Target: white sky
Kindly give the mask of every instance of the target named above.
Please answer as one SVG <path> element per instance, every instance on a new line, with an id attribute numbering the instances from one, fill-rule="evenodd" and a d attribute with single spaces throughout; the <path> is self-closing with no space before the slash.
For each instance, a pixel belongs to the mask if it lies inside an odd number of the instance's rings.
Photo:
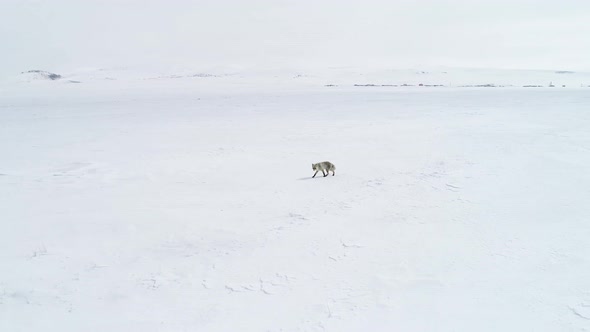
<path id="1" fill-rule="evenodd" d="M 56 70 L 66 68 L 140 65 L 238 66 L 279 67 L 293 68 L 345 66 L 400 68 L 422 66 L 441 66 L 590 70 L 590 0 L 471 0 L 362 1 L 330 0 L 219 0 L 215 1 L 149 0 L 0 0 L 0 29 L 1 53 L 0 74 L 15 73 L 30 69 Z"/>

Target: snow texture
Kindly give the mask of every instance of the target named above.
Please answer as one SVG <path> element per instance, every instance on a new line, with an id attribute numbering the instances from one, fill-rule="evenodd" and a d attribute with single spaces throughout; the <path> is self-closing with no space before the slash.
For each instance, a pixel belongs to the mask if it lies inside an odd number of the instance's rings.
<path id="1" fill-rule="evenodd" d="M 424 80 L 426 74 L 411 70 L 403 79 L 391 73 L 367 80 L 345 73 L 331 77 L 300 73 L 270 79 L 231 73 L 159 73 L 133 77 L 114 70 L 64 74 L 64 80 L 24 82 L 6 79 L 0 86 L 0 244 L 0 331 L 589 331 L 590 325 L 590 91 L 586 74 L 535 73 L 456 80 L 451 88 L 443 79 Z M 337 166 L 337 176 L 312 178 L 311 163 L 329 160 Z M 442 84 L 446 87 L 358 87 L 354 84 Z M 463 88 L 459 86 L 488 83 L 511 85 L 503 88 Z M 547 86 L 552 79 L 557 88 L 522 88 L 527 83 Z M 69 78 L 82 84 L 62 84 Z M 568 81 L 566 89 L 555 77 Z"/>

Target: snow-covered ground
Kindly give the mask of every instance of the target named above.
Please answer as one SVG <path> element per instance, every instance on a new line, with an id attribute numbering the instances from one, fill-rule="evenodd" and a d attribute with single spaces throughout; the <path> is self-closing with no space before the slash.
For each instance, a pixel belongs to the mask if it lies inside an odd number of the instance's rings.
<path id="1" fill-rule="evenodd" d="M 3 80 L 0 90 L 0 331 L 589 331 L 590 323 L 590 88 L 581 88 L 587 78 L 569 81 L 567 88 L 458 88 L 463 84 L 493 83 L 520 86 L 530 81 L 520 73 L 510 74 L 519 80 L 478 78 L 452 82 L 452 87 L 355 87 L 351 84 L 383 84 L 422 83 L 424 73 L 413 72 L 414 80 L 302 75 L 270 80 L 249 80 L 239 75 L 148 75 L 141 79 L 118 79 L 116 73 L 66 74 L 58 81 Z M 337 164 L 336 176 L 312 178 L 311 164 L 325 159 Z M 547 77 L 530 77 L 531 84 L 548 84 L 552 77 L 581 77 L 571 73 L 549 73 Z"/>

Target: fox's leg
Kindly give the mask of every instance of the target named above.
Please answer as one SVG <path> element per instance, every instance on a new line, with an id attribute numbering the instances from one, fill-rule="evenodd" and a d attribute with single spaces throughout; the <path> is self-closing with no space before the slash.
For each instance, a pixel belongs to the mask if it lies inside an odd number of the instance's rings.
<path id="1" fill-rule="evenodd" d="M 328 173 L 324 172 L 324 170 L 322 170 L 323 176 L 325 177 L 329 174 L 329 170 Z"/>
<path id="2" fill-rule="evenodd" d="M 332 170 L 333 174 L 333 176 L 335 176 L 335 172 L 336 171 Z"/>
<path id="3" fill-rule="evenodd" d="M 314 178 L 317 174 L 319 171 L 316 171 L 313 176 L 312 178 Z"/>

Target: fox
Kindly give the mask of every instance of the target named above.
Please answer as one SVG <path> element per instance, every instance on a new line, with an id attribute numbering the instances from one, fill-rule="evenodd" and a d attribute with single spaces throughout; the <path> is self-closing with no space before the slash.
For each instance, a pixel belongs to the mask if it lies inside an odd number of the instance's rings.
<path id="1" fill-rule="evenodd" d="M 335 175 L 335 169 L 336 169 L 335 165 L 330 162 L 326 161 L 318 163 L 312 165 L 312 170 L 315 171 L 315 172 L 312 178 L 316 178 L 315 177 L 320 170 L 321 170 L 324 177 L 328 176 L 330 171 L 332 171 L 334 177 Z"/>

